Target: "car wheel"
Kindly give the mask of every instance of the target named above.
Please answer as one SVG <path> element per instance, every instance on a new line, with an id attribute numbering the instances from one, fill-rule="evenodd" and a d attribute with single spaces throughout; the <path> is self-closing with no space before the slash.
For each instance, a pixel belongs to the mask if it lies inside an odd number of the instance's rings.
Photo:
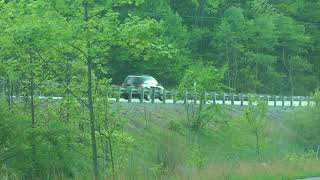
<path id="1" fill-rule="evenodd" d="M 124 93 L 123 98 L 127 100 L 128 98 L 128 94 L 125 94 Z"/>
<path id="2" fill-rule="evenodd" d="M 144 95 L 145 100 L 149 101 L 151 99 L 151 95 L 149 93 Z"/>
<path id="3" fill-rule="evenodd" d="M 159 95 L 158 99 L 161 101 L 163 101 L 163 96 L 161 95 Z"/>

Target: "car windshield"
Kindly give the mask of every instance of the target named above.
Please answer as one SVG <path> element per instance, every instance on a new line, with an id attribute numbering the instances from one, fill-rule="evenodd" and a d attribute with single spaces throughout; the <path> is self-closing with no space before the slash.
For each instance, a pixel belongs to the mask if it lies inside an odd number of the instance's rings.
<path id="1" fill-rule="evenodd" d="M 148 84 L 152 84 L 157 85 L 158 83 L 155 79 L 151 78 L 149 78 L 143 81 L 145 82 L 143 83 Z"/>
<path id="2" fill-rule="evenodd" d="M 142 78 L 140 77 L 127 77 L 124 82 L 124 84 L 132 84 L 136 85 L 137 84 L 141 84 L 142 82 Z"/>

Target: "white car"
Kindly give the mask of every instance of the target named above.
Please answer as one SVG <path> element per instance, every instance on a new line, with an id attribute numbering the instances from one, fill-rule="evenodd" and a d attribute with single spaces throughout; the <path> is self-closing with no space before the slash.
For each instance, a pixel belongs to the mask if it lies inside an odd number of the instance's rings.
<path id="1" fill-rule="evenodd" d="M 125 78 L 125 79 L 122 85 L 121 92 L 122 95 L 126 100 L 129 96 L 130 89 L 132 93 L 132 97 L 140 97 L 142 93 L 141 92 L 142 88 L 144 91 L 144 99 L 149 100 L 151 99 L 152 91 L 153 88 L 155 93 L 155 98 L 162 100 L 163 88 L 154 77 L 147 75 L 139 75 L 141 76 L 134 75 L 130 75 Z"/>

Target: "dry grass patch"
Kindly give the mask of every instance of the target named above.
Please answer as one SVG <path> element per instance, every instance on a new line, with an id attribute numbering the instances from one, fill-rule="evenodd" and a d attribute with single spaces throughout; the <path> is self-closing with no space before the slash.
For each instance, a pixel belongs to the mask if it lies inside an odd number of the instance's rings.
<path id="1" fill-rule="evenodd" d="M 287 162 L 283 161 L 264 163 L 249 162 L 229 163 L 217 164 L 209 166 L 210 167 L 199 169 L 192 169 L 190 174 L 186 175 L 183 171 L 179 170 L 176 171 L 176 179 L 190 179 L 199 180 L 197 179 L 206 180 L 222 180 L 226 179 L 237 180 L 244 180 L 257 179 L 261 180 L 266 179 L 275 180 L 292 179 L 304 177 L 320 176 L 320 161 L 307 160 L 305 161 Z"/>

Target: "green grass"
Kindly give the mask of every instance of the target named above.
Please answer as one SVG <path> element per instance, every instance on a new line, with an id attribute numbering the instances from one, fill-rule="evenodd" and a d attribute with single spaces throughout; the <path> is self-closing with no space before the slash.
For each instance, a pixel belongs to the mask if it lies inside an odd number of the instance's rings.
<path id="1" fill-rule="evenodd" d="M 305 177 L 320 176 L 319 162 L 314 160 L 314 156 L 303 156 L 303 147 L 293 143 L 292 139 L 296 136 L 285 120 L 286 114 L 290 117 L 292 110 L 283 108 L 275 109 L 271 108 L 268 113 L 268 127 L 264 133 L 266 137 L 260 160 L 257 160 L 255 148 L 255 139 L 252 133 L 248 130 L 242 117 L 243 113 L 243 108 L 239 107 L 224 107 L 229 115 L 223 120 L 229 120 L 228 125 L 219 123 L 210 123 L 198 132 L 191 131 L 187 126 L 186 111 L 183 105 L 167 105 L 159 104 L 155 105 L 149 104 L 129 104 L 128 103 L 112 106 L 112 108 L 118 108 L 122 118 L 127 121 L 124 130 L 126 138 L 128 134 L 134 141 L 124 145 L 120 143 L 114 145 L 116 167 L 120 167 L 117 171 L 117 179 L 141 180 L 145 179 L 182 180 L 186 179 L 195 180 L 228 179 L 232 180 L 263 179 L 293 179 Z M 87 169 L 75 170 L 74 179 L 92 179 L 90 172 L 90 161 L 88 158 Z M 111 179 L 107 174 L 107 167 L 101 157 L 100 160 L 102 175 L 106 179 Z M 12 178 L 17 172 L 6 171 L 0 168 L 0 179 L 4 178 L 9 174 Z M 66 179 L 62 171 L 58 171 L 55 179 Z M 90 150 L 84 152 L 90 153 Z"/>
<path id="2" fill-rule="evenodd" d="M 242 114 L 242 109 L 227 107 L 230 114 L 232 114 L 232 120 L 234 124 L 231 128 L 219 127 L 215 124 L 211 124 L 196 134 L 190 133 L 185 125 L 186 121 L 185 110 L 183 106 L 177 106 L 149 105 L 144 109 L 142 105 L 125 105 L 122 109 L 128 112 L 124 117 L 128 118 L 127 130 L 135 139 L 133 150 L 126 171 L 121 175 L 121 179 L 211 179 L 230 179 L 234 180 L 257 179 L 294 179 L 304 177 L 310 177 L 320 175 L 319 162 L 310 160 L 292 161 L 287 160 L 286 155 L 295 152 L 302 152 L 301 149 L 292 144 L 286 140 L 287 134 L 291 131 L 282 124 L 286 121 L 281 120 L 291 109 L 271 109 L 268 114 L 269 118 L 268 138 L 262 153 L 261 161 L 257 161 L 254 147 L 254 138 L 250 132 L 241 125 L 237 124 Z M 203 162 L 199 168 L 199 162 Z M 280 117 L 275 120 L 274 117 Z M 147 126 L 145 120 L 148 120 Z"/>
<path id="3" fill-rule="evenodd" d="M 240 162 L 235 165 L 225 164 L 219 164 L 211 165 L 210 167 L 196 170 L 191 179 L 201 179 L 205 180 L 214 179 L 220 179 L 243 180 L 256 180 L 254 179 L 263 180 L 290 180 L 299 178 L 308 177 L 320 176 L 319 168 L 320 162 L 308 160 L 308 161 L 293 162 L 281 161 L 275 161 L 267 163 L 260 163 L 254 162 L 248 163 L 244 162 Z M 183 177 L 180 179 L 184 179 L 187 177 Z"/>

